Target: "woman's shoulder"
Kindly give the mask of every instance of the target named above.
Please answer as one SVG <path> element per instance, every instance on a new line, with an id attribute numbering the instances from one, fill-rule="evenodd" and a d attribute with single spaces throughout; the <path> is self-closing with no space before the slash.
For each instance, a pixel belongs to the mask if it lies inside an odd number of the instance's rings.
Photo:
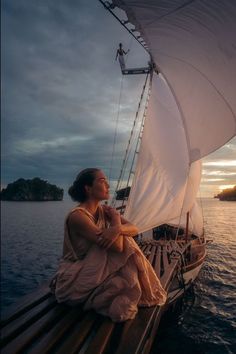
<path id="1" fill-rule="evenodd" d="M 85 208 L 78 206 L 72 209 L 71 209 L 67 215 L 66 220 L 72 222 L 77 222 L 81 220 L 84 220 L 84 216 L 91 218 L 91 215 Z"/>
<path id="2" fill-rule="evenodd" d="M 81 225 L 85 223 L 90 222 L 92 221 L 93 223 L 98 224 L 103 223 L 107 221 L 106 208 L 105 206 L 99 205 L 98 210 L 98 214 L 96 218 L 86 209 L 83 207 L 78 206 L 78 207 L 72 209 L 69 213 L 66 219 L 71 223 L 77 224 L 81 223 Z"/>

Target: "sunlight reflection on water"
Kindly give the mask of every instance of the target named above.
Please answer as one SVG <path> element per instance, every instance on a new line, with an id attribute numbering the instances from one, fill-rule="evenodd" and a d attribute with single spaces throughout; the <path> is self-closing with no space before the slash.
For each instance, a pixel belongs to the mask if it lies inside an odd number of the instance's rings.
<path id="1" fill-rule="evenodd" d="M 236 271 L 236 202 L 221 202 L 217 199 L 203 199 L 202 203 L 206 238 L 214 241 L 208 245 L 208 255 L 198 279 L 195 283 L 194 286 L 181 302 L 180 312 L 176 311 L 172 314 L 168 314 L 162 323 L 157 340 L 157 344 L 152 354 L 158 353 L 169 354 L 175 353 L 208 354 L 213 354 L 236 353 L 236 283 L 235 279 Z"/>

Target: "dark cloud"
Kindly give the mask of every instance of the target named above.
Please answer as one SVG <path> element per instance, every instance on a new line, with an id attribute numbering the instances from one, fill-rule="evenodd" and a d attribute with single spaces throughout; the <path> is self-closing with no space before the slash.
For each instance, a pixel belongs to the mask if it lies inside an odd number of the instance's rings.
<path id="1" fill-rule="evenodd" d="M 115 59 L 115 51 L 118 43 L 122 41 L 126 47 L 133 46 L 129 60 L 134 65 L 138 64 L 137 57 L 142 65 L 147 62 L 147 55 L 139 45 L 132 42 L 128 34 L 105 10 L 98 1 L 90 2 L 84 0 L 68 1 L 63 0 L 53 1 L 4 0 L 2 4 L 2 41 L 2 84 L 3 88 L 2 103 L 2 116 L 3 120 L 2 131 L 3 176 L 2 183 L 6 184 L 19 177 L 29 177 L 39 176 L 65 185 L 79 169 L 88 166 L 98 166 L 109 170 L 121 84 L 121 78 L 119 66 Z M 118 169 L 132 123 L 144 79 L 141 77 L 123 81 L 122 97 L 120 111 L 120 123 L 121 131 L 117 137 L 114 171 Z M 133 108 L 129 108 L 131 101 Z"/>
<path id="2" fill-rule="evenodd" d="M 118 42 L 122 42 L 125 48 L 131 49 L 128 59 L 128 66 L 144 66 L 148 60 L 147 54 L 106 10 L 98 1 L 74 0 L 49 0 L 45 1 L 27 0 L 2 0 L 2 85 L 3 89 L 2 100 L 2 180 L 3 186 L 19 177 L 31 178 L 37 176 L 66 187 L 70 184 L 79 170 L 85 167 L 94 166 L 102 168 L 108 175 L 111 164 L 116 119 L 119 112 L 119 128 L 116 141 L 112 178 L 117 178 L 137 107 L 144 80 L 144 76 L 121 78 L 119 65 L 115 60 L 115 54 Z M 220 167 L 206 165 L 204 179 L 223 178 L 226 185 L 234 182 L 236 176 L 226 174 L 235 171 L 235 167 L 228 166 Z M 236 142 L 234 138 L 230 143 L 207 158 L 205 162 L 236 159 Z M 220 171 L 221 175 L 209 175 L 213 171 Z M 217 181 L 206 182 L 202 185 L 217 184 Z M 225 170 L 225 177 L 221 176 Z"/>

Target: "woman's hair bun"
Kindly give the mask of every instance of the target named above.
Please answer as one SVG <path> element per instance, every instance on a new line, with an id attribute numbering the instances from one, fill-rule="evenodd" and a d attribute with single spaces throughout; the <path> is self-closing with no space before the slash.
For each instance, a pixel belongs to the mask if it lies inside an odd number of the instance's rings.
<path id="1" fill-rule="evenodd" d="M 68 190 L 68 194 L 71 196 L 72 200 L 79 202 L 84 202 L 87 198 L 86 189 L 85 191 L 85 186 L 92 186 L 96 173 L 100 170 L 97 168 L 89 168 L 82 170 L 77 176 L 71 187 Z"/>

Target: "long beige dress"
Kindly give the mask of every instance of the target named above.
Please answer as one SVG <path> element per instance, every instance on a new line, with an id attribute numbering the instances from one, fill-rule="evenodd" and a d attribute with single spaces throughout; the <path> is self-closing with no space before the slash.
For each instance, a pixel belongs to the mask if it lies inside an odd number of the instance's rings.
<path id="1" fill-rule="evenodd" d="M 85 208 L 77 207 L 71 211 L 66 220 L 63 253 L 63 257 L 56 275 L 54 285 L 55 295 L 59 303 L 64 302 L 71 305 L 80 303 L 84 303 L 84 310 L 92 309 L 101 314 L 109 317 L 115 322 L 119 322 L 134 318 L 138 310 L 138 306 L 144 306 L 163 305 L 166 301 L 167 296 L 165 291 L 162 287 L 151 265 L 147 260 L 132 237 L 124 237 L 124 249 L 122 253 L 104 249 L 86 239 L 78 234 L 77 235 L 71 234 L 68 225 L 68 217 L 73 213 L 85 213 L 99 228 L 104 229 L 107 225 L 102 206 L 99 209 L 99 216 L 96 223 L 93 217 Z"/>

